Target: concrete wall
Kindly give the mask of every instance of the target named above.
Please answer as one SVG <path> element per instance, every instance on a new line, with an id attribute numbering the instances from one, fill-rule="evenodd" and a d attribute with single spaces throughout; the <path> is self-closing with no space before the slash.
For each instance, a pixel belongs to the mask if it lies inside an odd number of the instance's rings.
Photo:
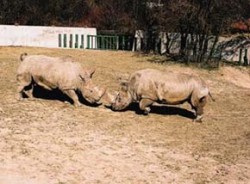
<path id="1" fill-rule="evenodd" d="M 59 46 L 68 48 L 71 46 L 74 48 L 80 48 L 81 45 L 83 48 L 87 48 L 87 35 L 96 35 L 97 33 L 96 28 L 85 28 L 57 27 L 35 26 L 30 26 L 0 25 L 0 46 L 28 46 L 39 47 L 58 48 Z M 61 34 L 61 42 L 59 45 L 59 34 Z M 76 45 L 77 36 L 78 38 L 78 44 Z M 72 40 L 70 40 L 70 33 L 71 35 Z M 64 40 L 65 36 L 67 38 Z M 83 40 L 82 37 L 83 34 Z"/>

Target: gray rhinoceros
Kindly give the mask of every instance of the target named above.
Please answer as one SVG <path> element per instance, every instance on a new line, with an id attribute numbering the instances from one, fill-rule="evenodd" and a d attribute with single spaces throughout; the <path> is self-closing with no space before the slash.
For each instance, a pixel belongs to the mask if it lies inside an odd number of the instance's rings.
<path id="1" fill-rule="evenodd" d="M 195 121 L 201 121 L 203 113 L 203 109 L 206 103 L 208 94 L 213 99 L 206 84 L 200 77 L 192 75 L 180 73 L 169 72 L 165 72 L 153 69 L 143 69 L 136 72 L 129 76 L 129 80 L 121 82 L 121 89 L 117 95 L 110 101 L 110 105 L 113 110 L 117 111 L 122 110 L 129 106 L 130 103 L 135 102 L 139 102 L 139 106 L 141 110 L 143 110 L 146 115 L 151 111 L 150 106 L 155 102 L 162 104 L 176 105 L 188 102 L 195 111 L 196 117 Z"/>
<path id="2" fill-rule="evenodd" d="M 17 88 L 18 95 L 18 99 L 23 99 L 23 93 L 25 93 L 28 97 L 33 98 L 32 93 L 33 87 L 27 92 L 25 88 L 33 83 L 49 90 L 57 88 L 70 97 L 73 101 L 75 106 L 80 106 L 81 104 L 76 93 L 77 90 L 81 92 L 83 97 L 90 103 L 97 103 L 101 98 L 106 90 L 93 84 L 92 79 L 91 79 L 95 71 L 96 70 L 83 68 L 80 63 L 76 62 L 70 57 L 51 57 L 43 55 L 28 55 L 25 53 L 20 56 L 21 63 L 18 68 L 17 72 L 18 90 Z"/>

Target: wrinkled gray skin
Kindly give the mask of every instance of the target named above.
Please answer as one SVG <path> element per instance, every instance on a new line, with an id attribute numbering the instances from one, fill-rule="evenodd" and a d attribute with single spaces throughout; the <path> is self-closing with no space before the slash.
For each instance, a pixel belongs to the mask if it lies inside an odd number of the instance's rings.
<path id="1" fill-rule="evenodd" d="M 16 97 L 20 100 L 24 99 L 23 98 L 22 93 L 25 93 L 28 97 L 33 98 L 32 91 L 34 86 L 28 91 L 25 90 L 25 87 L 31 85 L 32 81 L 36 84 L 48 90 L 51 90 L 57 88 L 61 90 L 65 94 L 69 96 L 73 101 L 75 106 L 80 106 L 81 104 L 76 93 L 76 90 L 81 91 L 82 95 L 88 102 L 93 103 L 97 103 L 101 98 L 105 92 L 105 89 L 99 87 L 93 84 L 92 79 L 91 79 L 94 73 L 94 70 L 86 69 L 81 66 L 78 62 L 74 62 L 71 57 L 52 57 L 41 55 L 28 55 L 25 53 L 20 56 L 21 63 L 18 68 L 17 73 L 18 88 L 17 90 L 18 96 Z"/>
<path id="2" fill-rule="evenodd" d="M 121 84 L 121 89 L 118 94 L 111 102 L 111 108 L 117 111 L 122 110 L 129 106 L 133 102 L 139 102 L 139 106 L 141 110 L 143 110 L 146 115 L 150 112 L 150 106 L 155 102 L 162 104 L 176 105 L 188 102 L 195 111 L 196 117 L 195 121 L 202 121 L 203 109 L 207 101 L 207 96 L 210 95 L 208 87 L 202 79 L 196 76 L 185 74 L 169 72 L 165 72 L 157 70 L 151 69 L 143 69 L 145 70 L 140 70 L 134 73 L 130 76 L 128 81 L 123 81 Z"/>

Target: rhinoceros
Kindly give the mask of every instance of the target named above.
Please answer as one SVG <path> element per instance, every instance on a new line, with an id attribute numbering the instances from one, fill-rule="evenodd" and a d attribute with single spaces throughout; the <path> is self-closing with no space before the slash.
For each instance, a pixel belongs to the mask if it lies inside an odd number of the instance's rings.
<path id="1" fill-rule="evenodd" d="M 34 84 L 42 87 L 48 90 L 57 89 L 61 90 L 65 94 L 70 97 L 73 101 L 75 106 L 80 106 L 81 104 L 79 101 L 76 91 L 81 92 L 83 97 L 90 103 L 97 103 L 101 98 L 105 92 L 105 89 L 100 87 L 96 85 L 92 82 L 92 77 L 95 71 L 94 69 L 88 69 L 81 66 L 81 64 L 75 61 L 69 57 L 53 57 L 42 55 L 28 55 L 25 53 L 20 56 L 21 62 L 17 70 L 17 77 L 18 87 L 17 91 L 18 93 L 17 97 L 19 100 L 23 99 L 23 93 L 25 93 L 28 97 L 33 98 L 32 92 L 33 86 L 28 92 L 26 89 L 27 86 Z"/>
<path id="2" fill-rule="evenodd" d="M 200 77 L 192 75 L 182 73 L 178 73 L 155 70 L 156 69 L 143 69 L 131 74 L 128 80 L 121 82 L 121 88 L 117 95 L 110 101 L 110 105 L 112 110 L 117 111 L 122 110 L 129 106 L 133 102 L 139 102 L 139 107 L 146 115 L 151 111 L 150 106 L 155 102 L 162 104 L 176 105 L 188 102 L 195 111 L 196 116 L 195 121 L 202 121 L 203 109 L 207 101 L 207 96 L 210 95 L 212 99 L 213 99 L 206 84 Z"/>

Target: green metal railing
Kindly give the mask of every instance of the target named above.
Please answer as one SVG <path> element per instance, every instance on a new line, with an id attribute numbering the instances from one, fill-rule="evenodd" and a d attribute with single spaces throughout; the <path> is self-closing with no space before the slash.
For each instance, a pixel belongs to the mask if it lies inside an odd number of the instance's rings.
<path id="1" fill-rule="evenodd" d="M 58 47 L 65 48 L 84 48 L 84 35 L 82 34 L 68 34 L 70 35 L 64 34 L 58 34 Z M 80 37 L 80 41 L 79 43 L 79 39 Z"/>
<path id="2" fill-rule="evenodd" d="M 95 49 L 112 50 L 118 50 L 119 46 L 119 37 L 117 36 L 98 35 L 87 35 L 87 48 L 90 49 Z"/>
<path id="3" fill-rule="evenodd" d="M 119 37 L 119 50 L 130 50 L 130 51 L 132 50 L 133 42 L 134 37 L 130 35 L 122 35 L 120 36 Z"/>
<path id="4" fill-rule="evenodd" d="M 240 49 L 239 52 L 239 65 L 243 64 L 245 66 L 249 65 L 247 56 L 248 50 L 246 49 L 244 49 L 244 54 L 243 61 L 242 63 L 243 49 Z"/>
<path id="5" fill-rule="evenodd" d="M 62 47 L 62 35 L 60 34 L 58 34 L 58 46 L 61 47 Z"/>
<path id="6" fill-rule="evenodd" d="M 84 45 L 84 35 L 82 34 L 58 34 L 58 47 L 63 48 L 79 48 L 83 49 L 84 48 L 91 49 L 110 50 L 132 50 L 132 39 L 133 37 L 126 35 L 119 36 L 115 35 L 87 35 L 87 39 L 85 43 L 88 45 Z"/>

